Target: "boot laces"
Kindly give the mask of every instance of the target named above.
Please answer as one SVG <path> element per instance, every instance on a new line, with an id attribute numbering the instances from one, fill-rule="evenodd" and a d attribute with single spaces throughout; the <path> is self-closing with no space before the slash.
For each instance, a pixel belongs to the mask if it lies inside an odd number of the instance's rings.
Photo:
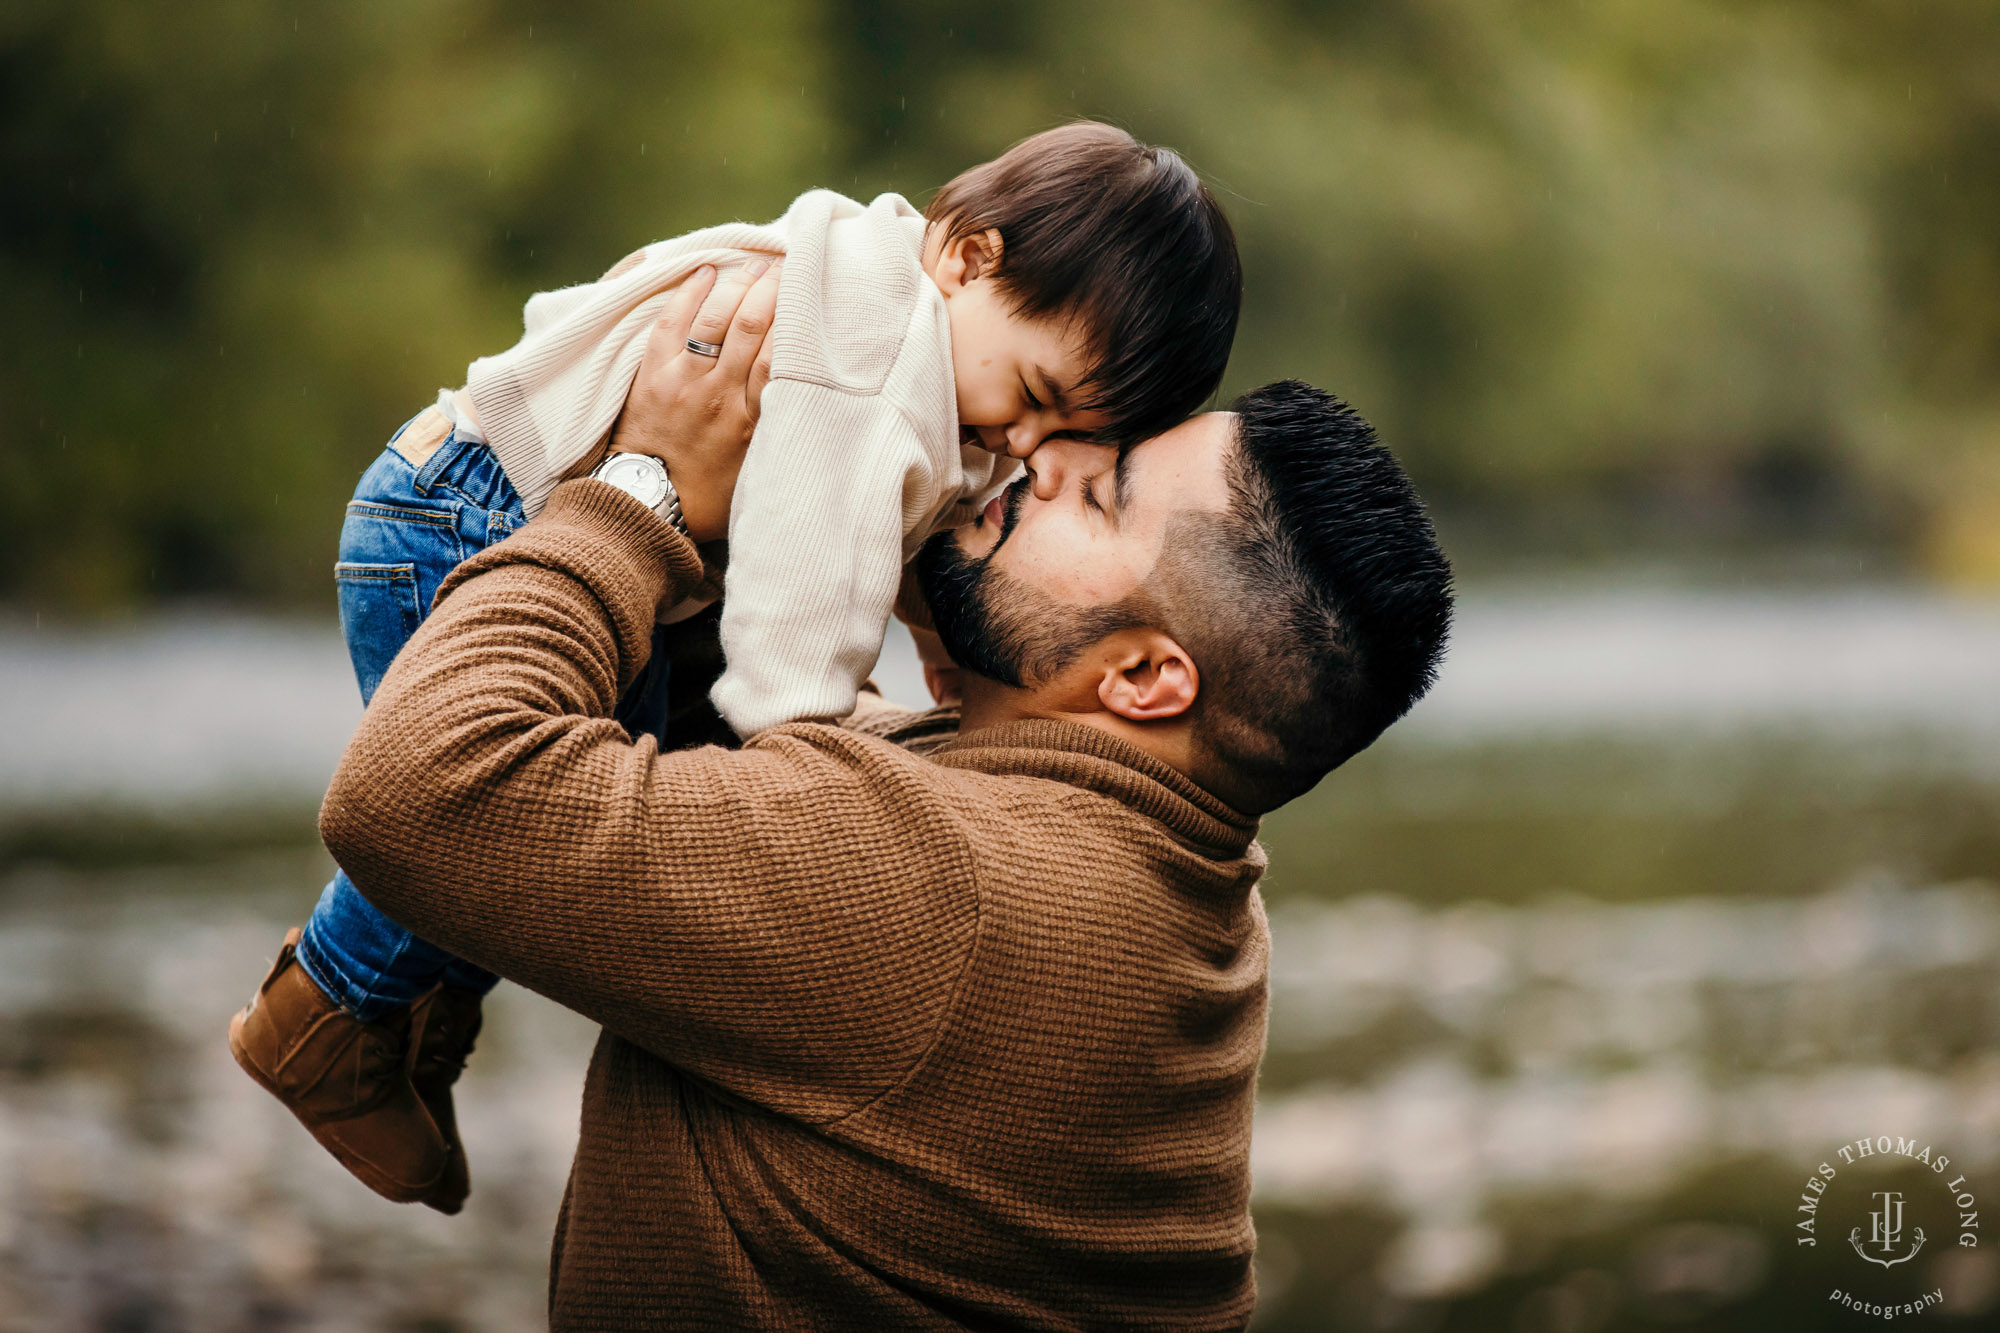
<path id="1" fill-rule="evenodd" d="M 389 1077 L 402 1062 L 404 1052 L 400 1048 L 401 1044 L 386 1035 L 372 1032 L 363 1037 L 359 1063 L 362 1075 L 372 1085 Z"/>
<path id="2" fill-rule="evenodd" d="M 384 1090 L 398 1071 L 407 1078 L 414 1073 L 428 1013 L 421 1006 L 413 1014 L 410 1032 L 401 1036 L 374 1026 L 362 1036 L 359 1060 L 361 1074 L 368 1084 Z"/>
<path id="3" fill-rule="evenodd" d="M 427 1012 L 425 1018 L 430 1024 L 427 1030 L 430 1041 L 421 1043 L 418 1058 L 413 1067 L 413 1074 L 428 1079 L 442 1078 L 454 1082 L 462 1071 L 475 1044 L 476 1034 L 468 1034 L 469 1023 L 456 1023 L 445 1017 L 434 1018 Z M 435 1006 L 426 1006 L 427 1011 Z"/>

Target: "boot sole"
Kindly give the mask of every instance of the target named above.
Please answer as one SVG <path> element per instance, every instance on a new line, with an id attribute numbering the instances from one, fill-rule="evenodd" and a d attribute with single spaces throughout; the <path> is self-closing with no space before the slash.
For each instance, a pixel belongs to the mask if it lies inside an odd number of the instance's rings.
<path id="1" fill-rule="evenodd" d="M 231 1017 L 228 1033 L 228 1044 L 233 1057 L 241 1069 L 291 1113 L 319 1145 L 347 1171 L 378 1195 L 397 1203 L 428 1202 L 427 1196 L 441 1183 L 444 1173 L 424 1186 L 414 1188 L 398 1184 L 371 1163 L 323 1137 L 318 1128 L 296 1109 L 271 1079 L 251 1061 L 243 1047 L 240 1036 L 248 1011 L 244 1010 Z"/>

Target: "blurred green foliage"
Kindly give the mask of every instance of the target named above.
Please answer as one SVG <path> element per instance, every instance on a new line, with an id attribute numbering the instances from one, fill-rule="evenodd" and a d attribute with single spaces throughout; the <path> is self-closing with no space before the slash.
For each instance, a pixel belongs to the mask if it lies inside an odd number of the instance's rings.
<path id="1" fill-rule="evenodd" d="M 637 244 L 732 217 L 770 218 L 808 186 L 926 195 L 954 172 L 1055 121 L 1094 114 L 1179 148 L 1222 189 L 1243 240 L 1250 285 L 1231 386 L 1296 374 L 1340 391 L 1378 422 L 1446 513 L 1495 517 L 1519 540 L 1598 514 L 1617 541 L 1660 515 L 1693 531 L 1886 542 L 1970 572 L 2000 558 L 2000 450 L 2000 12 L 1987 0 L 1688 0 L 1403 0 L 969 4 L 961 0 L 748 0 L 735 4 L 457 0 L 153 4 L 130 0 L 12 0 L 0 17 L 0 517 L 0 596 L 85 613 L 195 592 L 324 605 L 341 502 L 390 431 L 479 355 L 512 343 L 529 292 L 590 278 Z"/>

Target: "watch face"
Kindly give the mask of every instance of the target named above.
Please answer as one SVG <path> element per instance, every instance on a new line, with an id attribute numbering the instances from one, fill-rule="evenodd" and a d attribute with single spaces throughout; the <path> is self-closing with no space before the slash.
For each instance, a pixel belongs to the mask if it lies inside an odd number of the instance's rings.
<path id="1" fill-rule="evenodd" d="M 599 471 L 600 479 L 617 486 L 650 508 L 656 508 L 666 494 L 665 469 L 658 461 L 645 454 L 622 453 L 613 456 Z"/>

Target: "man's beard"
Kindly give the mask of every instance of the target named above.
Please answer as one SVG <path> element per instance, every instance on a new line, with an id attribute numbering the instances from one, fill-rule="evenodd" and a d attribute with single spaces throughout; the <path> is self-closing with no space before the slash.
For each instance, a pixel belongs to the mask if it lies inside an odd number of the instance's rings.
<path id="1" fill-rule="evenodd" d="M 967 555 L 956 541 L 956 529 L 936 533 L 922 545 L 916 559 L 917 576 L 945 650 L 959 667 L 1013 688 L 1030 688 L 1056 676 L 1107 634 L 1136 623 L 1131 598 L 1097 609 L 1066 606 L 993 565 L 994 559 L 1013 531 L 1031 479 L 1025 477 L 1006 488 L 1000 534 L 991 551 L 979 558 Z"/>

